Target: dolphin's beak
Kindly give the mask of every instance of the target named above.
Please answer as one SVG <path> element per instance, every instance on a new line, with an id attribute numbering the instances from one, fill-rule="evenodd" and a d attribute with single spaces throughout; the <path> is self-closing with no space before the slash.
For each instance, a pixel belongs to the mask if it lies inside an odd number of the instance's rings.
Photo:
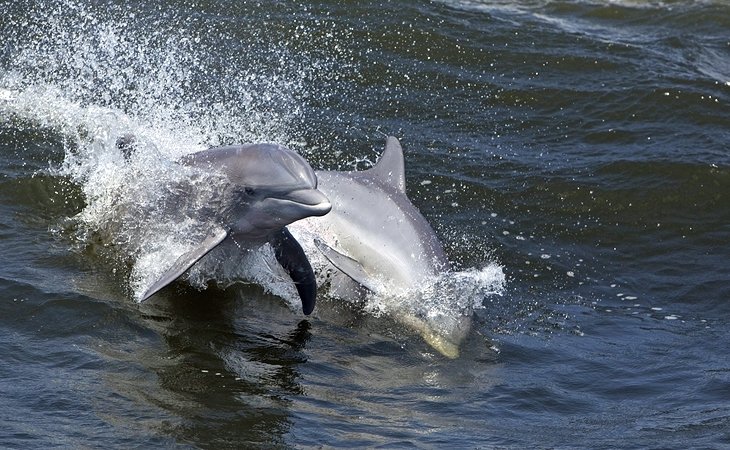
<path id="1" fill-rule="evenodd" d="M 320 191 L 316 189 L 302 189 L 289 192 L 286 196 L 286 200 L 294 202 L 304 207 L 314 216 L 321 216 L 326 214 L 331 210 L 332 206 L 328 198 Z"/>

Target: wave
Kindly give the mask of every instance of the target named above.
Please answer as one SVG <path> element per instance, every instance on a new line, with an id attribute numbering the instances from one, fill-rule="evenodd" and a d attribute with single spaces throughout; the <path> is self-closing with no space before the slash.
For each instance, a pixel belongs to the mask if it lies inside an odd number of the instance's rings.
<path id="1" fill-rule="evenodd" d="M 572 0 L 558 2 L 543 0 L 440 0 L 445 6 L 461 11 L 467 11 L 485 14 L 496 20 L 517 24 L 527 22 L 533 25 L 553 27 L 565 33 L 585 36 L 608 43 L 643 46 L 656 40 L 676 35 L 678 30 L 683 30 L 683 37 L 688 38 L 693 30 L 698 39 L 713 37 L 719 38 L 722 46 L 724 31 L 730 24 L 730 9 L 725 1 L 717 0 L 672 1 L 660 0 Z"/>

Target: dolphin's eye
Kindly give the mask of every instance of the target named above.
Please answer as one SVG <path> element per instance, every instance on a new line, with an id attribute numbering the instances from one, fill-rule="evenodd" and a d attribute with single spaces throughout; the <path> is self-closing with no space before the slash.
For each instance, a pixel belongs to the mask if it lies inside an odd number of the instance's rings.
<path id="1" fill-rule="evenodd" d="M 248 196 L 253 196 L 256 194 L 256 190 L 254 188 L 250 187 L 245 187 L 244 189 L 244 193 Z"/>

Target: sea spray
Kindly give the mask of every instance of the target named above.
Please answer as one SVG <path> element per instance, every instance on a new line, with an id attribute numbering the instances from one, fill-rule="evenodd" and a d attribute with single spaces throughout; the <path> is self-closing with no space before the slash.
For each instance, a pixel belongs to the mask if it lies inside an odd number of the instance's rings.
<path id="1" fill-rule="evenodd" d="M 495 262 L 487 261 L 479 268 L 469 268 L 443 271 L 435 276 L 425 278 L 416 286 L 399 289 L 375 277 L 370 280 L 373 292 L 363 288 L 352 290 L 352 280 L 331 265 L 314 244 L 314 239 L 328 231 L 318 226 L 318 221 L 299 221 L 288 227 L 302 245 L 318 277 L 318 284 L 324 288 L 326 294 L 338 301 L 347 301 L 371 316 L 388 317 L 420 335 L 427 343 L 440 353 L 450 358 L 458 358 L 460 345 L 470 332 L 472 319 L 475 311 L 484 308 L 488 298 L 504 293 L 506 279 L 502 267 Z"/>
<path id="2" fill-rule="evenodd" d="M 15 53 L 0 73 L 0 116 L 8 120 L 29 123 L 33 128 L 49 129 L 63 138 L 63 161 L 48 170 L 54 175 L 66 178 L 80 187 L 86 206 L 73 217 L 70 237 L 80 247 L 95 246 L 115 272 L 127 273 L 132 297 L 178 255 L 191 247 L 205 230 L 210 212 L 223 204 L 226 193 L 220 178 L 213 174 L 204 174 L 177 164 L 179 157 L 214 145 L 248 142 L 289 142 L 290 130 L 302 110 L 301 98 L 307 95 L 306 72 L 320 66 L 305 55 L 291 56 L 287 42 L 267 38 L 259 28 L 247 41 L 219 49 L 220 42 L 234 39 L 224 24 L 183 9 L 160 15 L 150 21 L 132 7 L 61 0 L 41 6 L 31 2 L 24 8 L 9 10 L 7 23 L 14 24 L 4 36 Z M 216 273 L 194 273 L 195 286 L 202 286 Z M 117 145 L 120 139 L 132 136 L 127 155 Z"/>

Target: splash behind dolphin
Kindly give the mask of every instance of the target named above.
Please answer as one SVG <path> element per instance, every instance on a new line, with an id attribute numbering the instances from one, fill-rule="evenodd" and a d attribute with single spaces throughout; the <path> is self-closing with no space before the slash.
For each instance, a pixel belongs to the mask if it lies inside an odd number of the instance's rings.
<path id="1" fill-rule="evenodd" d="M 221 221 L 212 225 L 204 239 L 195 248 L 179 257 L 140 297 L 140 302 L 145 300 L 178 278 L 204 256 L 226 240 L 240 247 L 251 248 L 269 241 L 274 247 L 276 258 L 293 280 L 301 299 L 304 313 L 309 315 L 314 307 L 316 296 L 316 283 L 312 269 L 301 247 L 291 236 L 284 226 L 306 217 L 323 215 L 330 211 L 331 205 L 326 196 L 317 189 L 317 178 L 310 166 L 301 156 L 282 146 L 271 144 L 252 144 L 208 149 L 182 158 L 180 163 L 208 172 L 223 173 L 232 186 L 233 194 L 227 204 Z"/>

